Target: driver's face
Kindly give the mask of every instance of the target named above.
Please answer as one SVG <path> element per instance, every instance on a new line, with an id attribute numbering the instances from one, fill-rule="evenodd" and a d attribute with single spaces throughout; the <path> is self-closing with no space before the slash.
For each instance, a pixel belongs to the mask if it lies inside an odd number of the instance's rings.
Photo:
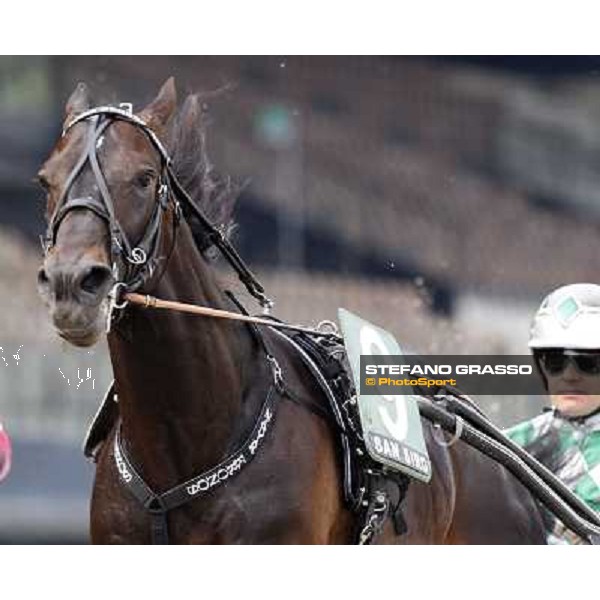
<path id="1" fill-rule="evenodd" d="M 581 417 L 589 414 L 600 408 L 600 375 L 590 375 L 581 373 L 570 360 L 563 372 L 558 375 L 551 375 L 546 372 L 550 397 L 553 406 L 566 416 L 571 417 Z"/>

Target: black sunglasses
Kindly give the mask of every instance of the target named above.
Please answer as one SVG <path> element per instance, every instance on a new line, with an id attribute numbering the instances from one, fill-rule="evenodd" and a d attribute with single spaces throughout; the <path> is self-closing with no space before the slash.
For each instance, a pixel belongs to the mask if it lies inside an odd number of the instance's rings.
<path id="1" fill-rule="evenodd" d="M 600 375 L 600 352 L 596 351 L 591 351 L 587 352 L 583 351 L 556 349 L 549 350 L 537 350 L 536 354 L 544 371 L 551 376 L 557 376 L 563 373 L 566 368 L 569 361 L 572 361 L 576 368 L 581 374 L 588 375 Z"/>

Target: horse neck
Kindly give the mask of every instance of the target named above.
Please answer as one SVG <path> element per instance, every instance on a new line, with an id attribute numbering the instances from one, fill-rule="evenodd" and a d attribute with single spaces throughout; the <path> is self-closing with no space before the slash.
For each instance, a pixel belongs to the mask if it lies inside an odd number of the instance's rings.
<path id="1" fill-rule="evenodd" d="M 256 353 L 247 329 L 240 323 L 182 314 L 172 311 L 155 311 L 131 306 L 122 334 L 109 335 L 109 346 L 119 399 L 123 438 L 134 462 L 139 465 L 149 484 L 160 490 L 213 466 L 223 458 L 229 445 L 241 410 L 241 401 Z M 227 308 L 225 296 L 217 284 L 215 274 L 198 253 L 187 225 L 182 225 L 166 270 L 153 292 L 156 296 L 219 308 Z"/>

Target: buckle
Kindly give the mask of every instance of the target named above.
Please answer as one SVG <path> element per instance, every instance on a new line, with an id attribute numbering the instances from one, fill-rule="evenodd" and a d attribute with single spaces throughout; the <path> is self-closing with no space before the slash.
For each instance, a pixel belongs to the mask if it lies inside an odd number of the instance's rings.
<path id="1" fill-rule="evenodd" d="M 113 316 L 115 310 L 122 310 L 127 306 L 129 302 L 123 299 L 124 296 L 127 291 L 127 285 L 122 282 L 117 282 L 108 294 L 109 300 L 109 304 L 107 313 L 106 330 L 107 335 L 111 332 Z"/>
<path id="2" fill-rule="evenodd" d="M 386 493 L 380 490 L 376 490 L 372 495 L 370 500 L 367 503 L 368 508 L 365 517 L 365 524 L 359 534 L 358 545 L 365 545 L 370 544 L 375 537 L 380 534 L 383 529 L 388 513 L 390 505 L 389 500 Z"/>
<path id="3" fill-rule="evenodd" d="M 157 192 L 158 202 L 162 209 L 165 210 L 168 208 L 169 200 L 168 187 L 166 183 L 161 183 Z"/>
<path id="4" fill-rule="evenodd" d="M 284 387 L 283 373 L 281 368 L 277 360 L 271 355 L 267 355 L 267 359 L 270 363 L 272 374 L 274 384 L 277 390 L 281 393 L 283 393 L 285 388 Z"/>
<path id="5" fill-rule="evenodd" d="M 339 334 L 338 327 L 336 323 L 330 320 L 322 320 L 317 324 L 316 329 L 318 332 L 329 335 L 333 335 L 337 336 Z"/>
<path id="6" fill-rule="evenodd" d="M 159 496 L 150 496 L 144 504 L 144 507 L 146 511 L 153 515 L 160 515 L 165 513 L 167 510 Z"/>
<path id="7" fill-rule="evenodd" d="M 388 508 L 389 504 L 387 497 L 387 495 L 382 492 L 378 491 L 375 495 L 373 502 L 373 511 L 376 513 L 381 513 L 385 512 Z"/>
<path id="8" fill-rule="evenodd" d="M 175 197 L 174 200 L 174 212 L 176 224 L 179 224 L 183 217 L 183 211 L 181 205 L 181 204 Z"/>
<path id="9" fill-rule="evenodd" d="M 141 247 L 136 247 L 132 249 L 130 256 L 125 255 L 126 260 L 131 264 L 136 265 L 144 265 L 147 261 L 147 253 Z"/>
<path id="10" fill-rule="evenodd" d="M 270 298 L 266 296 L 266 294 L 257 291 L 258 297 L 258 301 L 262 308 L 262 314 L 268 316 L 275 305 L 275 302 Z"/>

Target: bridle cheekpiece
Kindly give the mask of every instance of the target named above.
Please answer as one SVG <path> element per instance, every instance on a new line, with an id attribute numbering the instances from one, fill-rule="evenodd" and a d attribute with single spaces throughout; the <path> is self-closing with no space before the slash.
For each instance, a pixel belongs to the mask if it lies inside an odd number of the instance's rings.
<path id="1" fill-rule="evenodd" d="M 76 125 L 88 120 L 91 126 L 88 130 L 85 150 L 69 176 L 49 222 L 46 234 L 42 241 L 44 252 L 48 253 L 55 244 L 59 226 L 67 214 L 73 209 L 88 209 L 107 222 L 110 233 L 110 250 L 114 284 L 109 296 L 109 309 L 107 319 L 107 330 L 109 332 L 115 310 L 123 309 L 128 304 L 123 298 L 126 293 L 138 291 L 153 275 L 161 259 L 158 255 L 163 214 L 172 201 L 175 213 L 174 228 L 178 223 L 182 214 L 181 207 L 183 203 L 200 223 L 206 239 L 205 248 L 216 246 L 236 272 L 249 291 L 267 311 L 274 304 L 265 294 L 264 289 L 247 267 L 221 230 L 211 224 L 179 182 L 173 170 L 171 157 L 157 135 L 144 120 L 133 113 L 132 104 L 123 103 L 118 106 L 100 106 L 84 111 L 72 119 L 63 129 L 63 138 Z M 116 218 L 114 203 L 100 164 L 97 153 L 102 137 L 110 125 L 117 121 L 127 122 L 143 132 L 161 157 L 161 171 L 154 210 L 139 241 L 133 245 Z M 68 199 L 70 190 L 88 162 L 99 190 L 99 199 L 90 196 Z"/>

